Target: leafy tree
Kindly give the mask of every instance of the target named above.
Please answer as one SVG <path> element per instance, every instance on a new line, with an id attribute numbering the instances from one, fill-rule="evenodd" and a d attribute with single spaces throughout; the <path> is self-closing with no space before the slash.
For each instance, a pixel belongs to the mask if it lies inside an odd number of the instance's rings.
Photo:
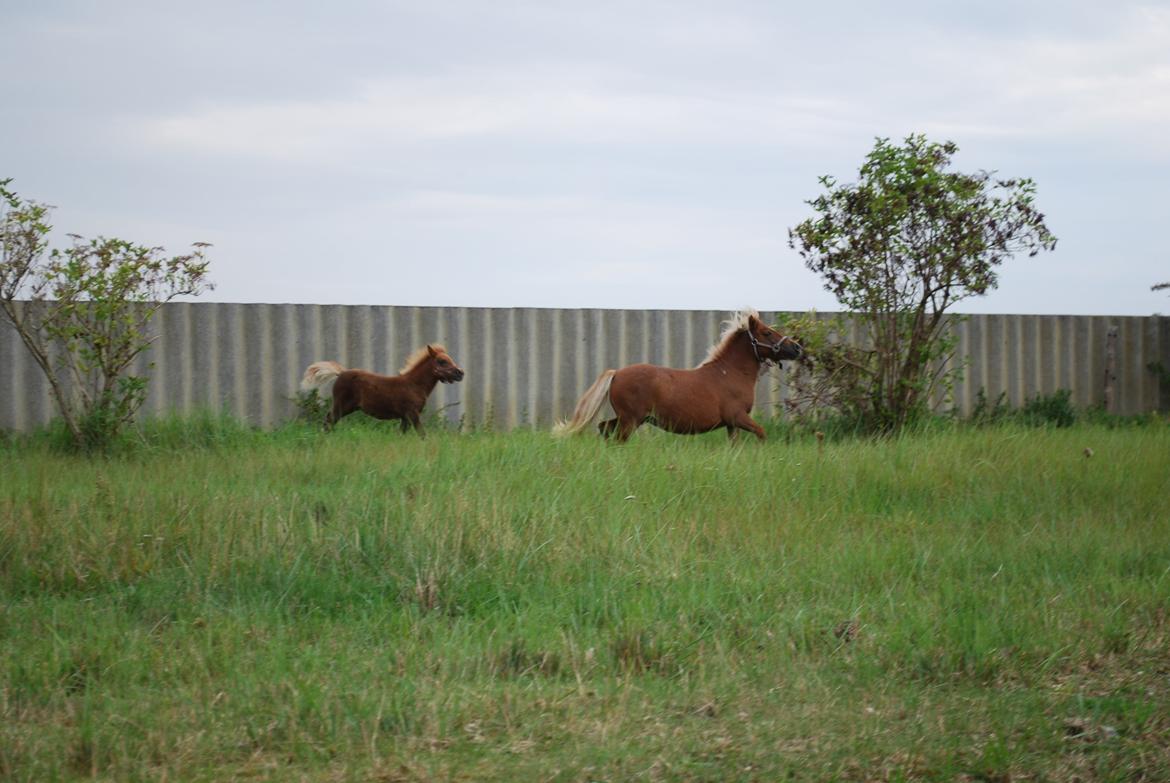
<path id="1" fill-rule="evenodd" d="M 818 215 L 789 230 L 789 242 L 844 307 L 862 321 L 867 340 L 864 346 L 837 347 L 827 358 L 838 378 L 831 385 L 849 390 L 839 407 L 886 431 L 900 427 L 923 410 L 937 385 L 953 382 L 954 371 L 940 370 L 954 348 L 945 331 L 944 313 L 959 301 L 986 293 L 997 286 L 997 269 L 1004 260 L 1022 251 L 1032 256 L 1055 247 L 1056 240 L 1035 205 L 1035 183 L 1029 179 L 998 179 L 992 172 L 960 173 L 949 169 L 958 147 L 952 142 L 935 143 L 920 135 L 911 135 L 899 146 L 879 137 L 860 169 L 856 184 L 841 184 L 829 175 L 818 179 L 826 191 L 808 203 Z M 810 362 L 818 361 L 810 350 Z"/>
<path id="2" fill-rule="evenodd" d="M 132 419 L 145 399 L 148 379 L 128 372 L 133 362 L 152 342 L 148 324 L 162 304 L 182 295 L 195 295 L 212 287 L 207 277 L 209 262 L 204 259 L 204 243 L 196 243 L 191 253 L 168 257 L 162 248 L 141 246 L 120 239 L 99 237 L 88 241 L 73 234 L 70 248 L 49 250 L 49 206 L 20 198 L 7 188 L 11 180 L 0 180 L 0 312 L 14 329 L 46 377 L 58 409 L 76 448 L 87 450 L 106 447 Z"/>

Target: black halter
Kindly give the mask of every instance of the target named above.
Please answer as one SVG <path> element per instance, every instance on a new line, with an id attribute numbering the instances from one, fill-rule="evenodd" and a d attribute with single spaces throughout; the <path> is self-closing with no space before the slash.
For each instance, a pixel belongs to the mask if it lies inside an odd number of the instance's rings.
<path id="1" fill-rule="evenodd" d="M 769 361 L 775 361 L 779 366 L 780 362 L 778 357 L 782 344 L 787 338 L 782 337 L 780 342 L 770 346 L 765 346 L 766 350 L 770 351 L 771 355 L 763 357 L 761 357 L 760 352 L 761 343 L 757 340 L 749 328 L 745 331 L 753 350 L 757 362 L 762 365 Z"/>

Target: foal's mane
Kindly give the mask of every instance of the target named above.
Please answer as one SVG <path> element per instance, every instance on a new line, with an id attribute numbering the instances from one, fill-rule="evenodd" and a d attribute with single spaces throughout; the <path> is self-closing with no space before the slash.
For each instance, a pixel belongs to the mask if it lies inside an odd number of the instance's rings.
<path id="1" fill-rule="evenodd" d="M 704 366 L 710 364 L 720 358 L 727 351 L 736 335 L 748 328 L 749 320 L 753 317 L 759 320 L 759 314 L 756 309 L 748 307 L 740 310 L 728 320 L 723 322 L 723 330 L 716 344 L 710 348 L 706 357 L 699 366 Z"/>
<path id="2" fill-rule="evenodd" d="M 428 349 L 432 349 L 437 353 L 445 353 L 446 349 L 442 344 L 436 343 L 431 343 L 421 347 L 408 356 L 402 368 L 399 370 L 399 374 L 406 374 L 429 358 L 429 354 Z"/>

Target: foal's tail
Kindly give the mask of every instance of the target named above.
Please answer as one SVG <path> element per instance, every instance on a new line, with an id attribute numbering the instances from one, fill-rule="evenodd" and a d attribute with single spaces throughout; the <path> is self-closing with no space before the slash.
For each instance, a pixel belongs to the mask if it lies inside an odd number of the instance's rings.
<path id="1" fill-rule="evenodd" d="M 604 371 L 584 394 L 578 402 L 571 419 L 567 421 L 558 421 L 553 428 L 553 436 L 562 437 L 579 433 L 591 422 L 607 399 L 612 381 L 617 371 L 612 369 Z"/>
<path id="2" fill-rule="evenodd" d="M 300 385 L 301 391 L 306 393 L 315 390 L 321 390 L 328 385 L 328 390 L 320 391 L 322 396 L 330 396 L 332 391 L 332 383 L 346 368 L 336 361 L 325 360 L 327 361 L 319 361 L 309 365 L 305 372 Z"/>

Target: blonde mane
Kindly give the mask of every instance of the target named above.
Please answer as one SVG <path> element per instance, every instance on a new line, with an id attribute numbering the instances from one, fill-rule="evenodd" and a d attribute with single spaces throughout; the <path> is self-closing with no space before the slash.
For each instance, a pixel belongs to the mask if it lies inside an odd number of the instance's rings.
<path id="1" fill-rule="evenodd" d="M 446 353 L 446 349 L 442 344 L 436 343 L 431 343 L 421 347 L 408 356 L 403 366 L 399 371 L 399 374 L 405 374 L 419 365 L 429 357 L 428 348 L 432 349 L 437 353 Z"/>
<path id="2" fill-rule="evenodd" d="M 755 317 L 758 321 L 760 313 L 754 308 L 747 307 L 740 310 L 728 320 L 723 322 L 723 330 L 716 344 L 710 348 L 706 357 L 698 366 L 706 366 L 722 356 L 738 333 L 748 328 L 750 318 Z"/>

